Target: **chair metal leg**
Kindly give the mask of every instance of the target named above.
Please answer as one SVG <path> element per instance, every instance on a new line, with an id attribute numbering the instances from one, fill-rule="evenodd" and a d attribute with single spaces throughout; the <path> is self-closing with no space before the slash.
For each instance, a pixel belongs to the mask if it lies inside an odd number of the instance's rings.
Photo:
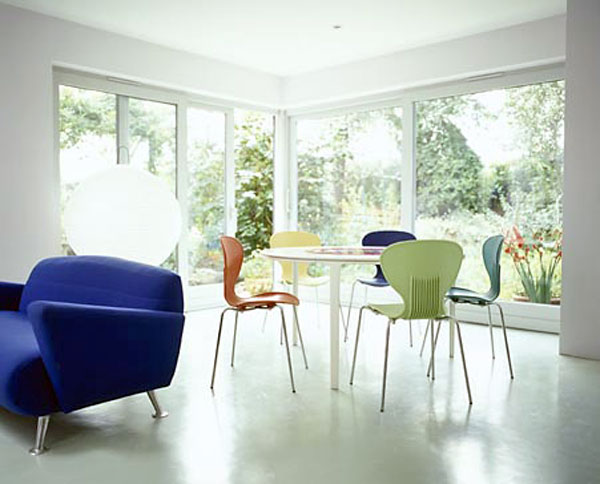
<path id="1" fill-rule="evenodd" d="M 235 349 L 236 345 L 237 331 L 238 323 L 239 311 L 236 311 L 235 316 L 234 330 L 233 337 L 232 347 L 231 358 L 230 366 L 233 367 L 234 365 Z"/>
<path id="2" fill-rule="evenodd" d="M 265 314 L 263 319 L 262 328 L 262 332 L 264 333 L 265 328 L 268 317 L 269 311 L 265 311 Z"/>
<path id="3" fill-rule="evenodd" d="M 149 390 L 147 394 L 154 409 L 153 418 L 157 419 L 166 418 L 169 414 L 168 412 L 163 410 L 160 405 L 157 398 L 154 390 Z"/>
<path id="4" fill-rule="evenodd" d="M 420 351 L 419 356 L 422 356 L 427 339 L 428 332 L 432 323 L 432 320 L 428 320 L 423 338 L 423 339 Z"/>
<path id="5" fill-rule="evenodd" d="M 461 332 L 460 327 L 458 320 L 454 320 L 460 348 L 466 385 L 469 403 L 472 406 L 472 398 L 467 369 Z"/>
<path id="6" fill-rule="evenodd" d="M 490 337 L 491 344 L 492 358 L 495 359 L 495 349 L 494 345 L 493 328 L 490 305 L 488 303 L 487 307 L 488 313 L 488 317 Z"/>
<path id="7" fill-rule="evenodd" d="M 337 307 L 339 307 L 340 316 L 341 316 L 340 320 L 342 324 L 342 326 L 344 330 L 344 342 L 348 341 L 347 340 L 348 323 L 347 322 L 345 319 L 345 318 L 341 304 Z"/>
<path id="8" fill-rule="evenodd" d="M 305 349 L 301 332 L 300 328 L 298 315 L 297 312 L 297 307 L 293 305 L 294 319 L 295 323 L 298 334 L 304 361 L 305 367 L 307 369 L 308 369 L 308 365 L 307 360 Z"/>
<path id="9" fill-rule="evenodd" d="M 440 322 L 439 320 L 437 329 L 435 333 L 434 344 L 433 342 L 434 351 L 437 346 L 437 343 L 441 327 L 441 320 Z M 432 372 L 433 360 L 433 351 L 431 356 L 429 364 L 427 373 L 427 377 L 431 376 L 430 375 L 430 372 Z M 432 337 L 433 335 L 434 322 L 432 319 Z M 432 376 L 432 379 L 434 379 L 434 376 Z"/>
<path id="10" fill-rule="evenodd" d="M 294 381 L 293 373 L 292 364 L 289 347 L 284 311 L 279 305 L 280 313 L 281 311 L 282 327 L 283 333 L 286 350 L 290 377 L 292 392 L 295 393 L 296 391 Z"/>
<path id="11" fill-rule="evenodd" d="M 410 320 L 408 321 L 409 325 L 409 342 L 411 349 L 413 346 L 413 336 L 412 325 L 412 321 Z"/>
<path id="12" fill-rule="evenodd" d="M 392 322 L 391 318 L 388 322 L 386 337 L 385 353 L 384 362 L 383 380 L 382 387 L 382 392 L 380 412 L 384 411 L 386 388 L 387 374 L 388 362 L 389 346 L 390 330 Z"/>
<path id="13" fill-rule="evenodd" d="M 351 371 L 350 384 L 351 385 L 353 384 L 353 380 L 354 376 L 357 353 L 358 348 L 360 331 L 361 327 L 363 311 L 366 307 L 364 306 L 360 308 L 359 312 L 359 316 L 358 320 L 356 337 L 355 342 L 355 346 L 353 359 Z"/>
<path id="14" fill-rule="evenodd" d="M 216 372 L 217 362 L 220 343 L 222 331 L 223 322 L 224 318 L 226 312 L 230 310 L 236 310 L 232 308 L 225 308 L 221 314 L 219 327 L 216 346 L 215 353 L 213 369 L 210 388 L 213 389 L 214 387 L 214 383 Z"/>
<path id="15" fill-rule="evenodd" d="M 38 417 L 37 423 L 36 436 L 34 447 L 29 450 L 30 455 L 37 456 L 42 454 L 48 449 L 45 446 L 45 440 L 47 432 L 50 419 L 50 415 Z"/>
<path id="16" fill-rule="evenodd" d="M 509 368 L 511 379 L 514 379 L 514 375 L 509 347 L 506 328 L 503 310 L 501 306 L 497 303 L 492 303 L 498 307 L 500 313 L 503 332 L 506 350 Z"/>
<path id="17" fill-rule="evenodd" d="M 431 379 L 435 381 L 435 368 L 434 357 L 435 349 L 434 326 L 434 322 L 432 319 L 432 327 L 430 332 L 431 348 L 431 355 L 428 373 L 427 374 L 428 377 L 431 372 Z M 438 332 L 440 327 L 438 324 Z"/>
<path id="18" fill-rule="evenodd" d="M 349 304 L 346 319 L 346 330 L 344 338 L 345 341 L 347 341 L 349 324 L 350 324 L 350 319 L 353 301 L 354 292 L 355 290 L 355 286 L 358 281 L 356 279 L 352 284 L 350 303 Z"/>

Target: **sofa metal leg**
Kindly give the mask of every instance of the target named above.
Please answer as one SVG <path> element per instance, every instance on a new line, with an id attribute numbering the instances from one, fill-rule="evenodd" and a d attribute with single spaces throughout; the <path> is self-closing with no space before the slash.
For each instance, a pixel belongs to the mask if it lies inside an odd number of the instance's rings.
<path id="1" fill-rule="evenodd" d="M 47 449 L 44 445 L 50 419 L 50 415 L 43 416 L 38 417 L 36 434 L 35 446 L 29 450 L 29 453 L 34 456 L 42 455 Z"/>
<path id="2" fill-rule="evenodd" d="M 158 419 L 168 417 L 169 413 L 161 408 L 156 396 L 155 392 L 156 391 L 152 390 L 147 392 L 149 398 L 153 407 L 155 412 L 152 416 L 154 418 Z"/>

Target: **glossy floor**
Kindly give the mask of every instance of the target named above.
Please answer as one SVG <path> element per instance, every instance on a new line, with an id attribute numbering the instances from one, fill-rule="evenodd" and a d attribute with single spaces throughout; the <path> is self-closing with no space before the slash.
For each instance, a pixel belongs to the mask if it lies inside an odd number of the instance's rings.
<path id="1" fill-rule="evenodd" d="M 192 313 L 188 317 L 180 364 L 172 387 L 157 392 L 162 404 L 170 413 L 168 419 L 153 421 L 148 399 L 140 395 L 66 415 L 52 416 L 48 437 L 49 452 L 37 458 L 27 455 L 34 433 L 35 421 L 0 410 L 0 483 L 8 483 L 240 483 L 512 483 L 600 483 L 600 363 L 557 356 L 558 337 L 552 335 L 510 330 L 516 379 L 510 382 L 499 329 L 496 333 L 498 359 L 491 361 L 488 334 L 483 326 L 463 325 L 474 403 L 469 409 L 459 358 L 449 360 L 445 335 L 437 353 L 437 379 L 432 383 L 425 377 L 427 358 L 419 358 L 417 340 L 413 349 L 408 346 L 408 328 L 400 323 L 392 329 L 390 365 L 386 412 L 379 412 L 385 320 L 371 316 L 364 325 L 354 388 L 348 385 L 353 342 L 343 345 L 340 391 L 329 390 L 327 307 L 322 305 L 319 318 L 313 306 L 307 305 L 301 313 L 310 369 L 304 370 L 299 347 L 292 348 L 298 394 L 290 392 L 284 349 L 280 346 L 277 313 L 270 313 L 266 325 L 258 311 L 241 316 L 235 370 L 229 367 L 232 321 L 226 325 L 214 396 L 208 389 L 219 313 L 218 309 Z M 415 326 L 415 341 L 420 332 Z"/>

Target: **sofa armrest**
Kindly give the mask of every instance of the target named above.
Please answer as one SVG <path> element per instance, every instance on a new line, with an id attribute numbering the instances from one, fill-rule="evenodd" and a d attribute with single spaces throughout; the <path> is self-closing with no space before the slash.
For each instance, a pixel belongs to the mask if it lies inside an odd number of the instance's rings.
<path id="1" fill-rule="evenodd" d="M 28 306 L 28 316 L 32 324 L 42 357 L 62 410 L 68 412 L 91 405 L 169 385 L 176 367 L 183 329 L 184 315 L 179 313 L 43 301 L 35 301 Z"/>
<path id="2" fill-rule="evenodd" d="M 23 284 L 4 282 L 0 282 L 0 310 L 17 311 L 19 308 L 21 296 L 24 286 Z"/>

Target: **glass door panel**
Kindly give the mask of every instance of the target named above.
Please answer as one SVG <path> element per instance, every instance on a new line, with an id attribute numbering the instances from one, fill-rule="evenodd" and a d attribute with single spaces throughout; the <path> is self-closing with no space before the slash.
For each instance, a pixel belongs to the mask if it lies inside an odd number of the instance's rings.
<path id="1" fill-rule="evenodd" d="M 175 195 L 176 193 L 176 150 L 177 134 L 176 130 L 177 118 L 175 105 L 133 98 L 125 98 L 125 103 L 120 104 L 128 107 L 126 117 L 128 121 L 127 144 L 124 148 L 127 154 L 126 160 L 131 166 L 148 171 L 165 181 Z M 177 272 L 176 248 L 161 266 Z M 124 139 L 119 142 L 123 144 Z"/>
<path id="2" fill-rule="evenodd" d="M 525 247 L 512 257 L 505 255 L 502 266 L 502 299 L 523 300 L 525 287 L 514 264 L 525 264 L 529 274 L 541 274 L 543 269 L 555 265 L 552 296 L 560 297 L 561 267 L 562 202 L 564 106 L 564 80 L 416 102 L 417 124 L 416 141 L 417 207 L 416 230 L 419 238 L 439 238 L 455 240 L 464 248 L 465 256 L 457 284 L 484 292 L 489 286 L 489 280 L 482 261 L 481 246 L 490 235 L 504 234 L 516 227 L 523 236 Z"/>
<path id="3" fill-rule="evenodd" d="M 372 230 L 400 229 L 401 215 L 402 108 L 386 108 L 369 111 L 354 112 L 334 117 L 299 120 L 297 124 L 298 204 L 298 229 L 318 234 L 325 245 L 360 245 L 363 235 Z M 347 266 L 342 274 L 344 280 L 351 281 L 359 273 L 372 274 L 372 267 Z"/>
<path id="4" fill-rule="evenodd" d="M 78 184 L 87 178 L 117 163 L 117 108 L 116 95 L 97 91 L 61 85 L 59 89 L 59 121 L 61 197 L 61 218 L 67 203 Z M 61 243 L 64 254 L 74 254 L 67 242 L 64 229 L 64 223 L 61 223 L 62 230 Z"/>
<path id="5" fill-rule="evenodd" d="M 129 146 L 128 152 L 130 164 L 135 167 L 146 170 L 164 180 L 175 194 L 176 190 L 176 105 L 131 98 L 128 101 L 129 108 L 128 112 Z"/>
<path id="6" fill-rule="evenodd" d="M 188 269 L 190 286 L 197 286 L 222 283 L 222 257 L 220 249 L 219 236 L 225 232 L 225 136 L 226 116 L 224 112 L 214 111 L 193 107 L 187 109 L 187 131 L 188 147 L 187 156 L 188 178 Z"/>
<path id="7" fill-rule="evenodd" d="M 272 290 L 272 265 L 270 261 L 258 255 L 259 251 L 268 247 L 273 230 L 273 189 L 274 175 L 273 154 L 274 132 L 274 116 L 268 113 L 236 109 L 234 113 L 235 171 L 235 204 L 237 216 L 237 225 L 236 236 L 244 247 L 245 259 L 242 271 L 243 289 L 252 294 Z"/>

